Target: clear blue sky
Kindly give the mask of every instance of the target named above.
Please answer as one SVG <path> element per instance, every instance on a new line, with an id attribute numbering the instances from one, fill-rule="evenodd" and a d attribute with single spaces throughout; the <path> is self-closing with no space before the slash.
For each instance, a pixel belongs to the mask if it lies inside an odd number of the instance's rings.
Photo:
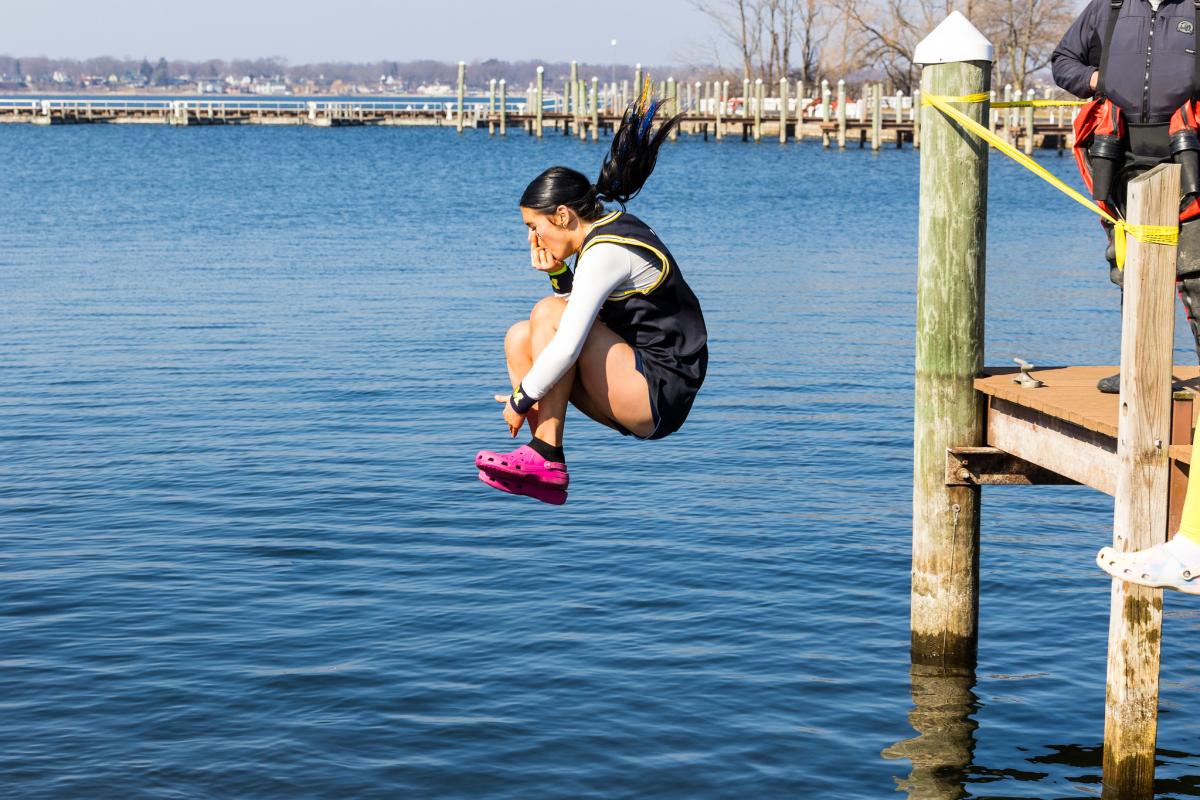
<path id="1" fill-rule="evenodd" d="M 0 27 L 0 53 L 18 56 L 85 57 L 101 55 L 190 59 L 283 56 L 291 62 L 405 60 L 427 58 L 449 61 L 495 58 L 662 64 L 711 59 L 714 25 L 686 0 L 614 0 L 587 3 L 576 0 L 393 0 L 335 0 L 327 3 L 308 0 L 65 0 L 16 2 L 6 2 Z"/>

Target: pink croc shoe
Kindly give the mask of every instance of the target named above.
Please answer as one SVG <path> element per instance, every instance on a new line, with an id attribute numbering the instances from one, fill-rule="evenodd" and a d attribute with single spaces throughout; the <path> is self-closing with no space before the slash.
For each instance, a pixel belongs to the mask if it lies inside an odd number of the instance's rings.
<path id="1" fill-rule="evenodd" d="M 551 487 L 540 483 L 511 479 L 504 476 L 492 476 L 480 469 L 478 476 L 480 480 L 487 485 L 510 494 L 529 496 L 539 501 L 554 505 L 563 505 L 567 499 L 567 492 L 563 489 Z"/>
<path id="2" fill-rule="evenodd" d="M 528 445 L 523 445 L 510 453 L 496 453 L 485 449 L 477 454 L 475 463 L 479 470 L 494 478 L 532 483 L 546 487 L 565 491 L 570 483 L 565 463 L 548 461 Z"/>

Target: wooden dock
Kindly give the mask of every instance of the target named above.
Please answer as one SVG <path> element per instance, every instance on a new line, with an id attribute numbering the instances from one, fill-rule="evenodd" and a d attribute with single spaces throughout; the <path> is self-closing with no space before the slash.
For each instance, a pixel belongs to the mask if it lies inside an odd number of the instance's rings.
<path id="1" fill-rule="evenodd" d="M 541 114 L 536 113 L 537 95 L 500 99 L 494 89 L 487 98 L 465 98 L 461 101 L 334 98 L 205 98 L 173 99 L 145 97 L 45 98 L 0 98 L 0 122 L 51 126 L 69 124 L 160 124 L 176 126 L 236 125 L 303 125 L 317 127 L 381 126 L 417 126 L 483 129 L 506 136 L 510 127 L 532 135 L 559 134 L 593 140 L 609 135 L 620 121 L 627 93 L 614 86 L 608 91 L 543 96 Z M 788 96 L 782 85 L 779 97 L 723 98 L 716 96 L 703 97 L 698 87 L 689 99 L 680 99 L 675 86 L 667 111 L 675 104 L 683 115 L 679 133 L 701 139 L 788 142 L 819 138 L 825 147 L 881 149 L 886 146 L 919 145 L 917 97 L 890 96 L 885 106 L 881 90 L 857 99 L 845 97 L 841 86 L 837 100 L 825 92 L 813 98 Z M 1028 151 L 1037 148 L 1063 148 L 1072 144 L 1069 114 L 1056 109 L 1040 109 L 1027 120 L 999 110 L 992 111 L 992 128 Z"/>
<path id="2" fill-rule="evenodd" d="M 973 382 L 985 405 L 986 447 L 974 448 L 953 447 L 948 449 L 946 480 L 948 485 L 1017 485 L 1067 483 L 1084 485 L 1114 497 L 1117 491 L 1118 439 L 1120 396 L 1101 393 L 1096 387 L 1097 380 L 1120 371 L 1116 365 L 1057 367 L 1031 370 L 1030 375 L 1044 383 L 1039 387 L 1024 386 L 1013 379 L 1021 373 L 1017 368 L 984 368 L 985 376 Z M 1167 454 L 1170 464 L 1168 531 L 1177 530 L 1192 454 L 1192 431 L 1200 414 L 1200 405 L 1194 402 L 1200 387 L 1200 367 L 1175 366 L 1172 371 L 1173 390 Z"/>

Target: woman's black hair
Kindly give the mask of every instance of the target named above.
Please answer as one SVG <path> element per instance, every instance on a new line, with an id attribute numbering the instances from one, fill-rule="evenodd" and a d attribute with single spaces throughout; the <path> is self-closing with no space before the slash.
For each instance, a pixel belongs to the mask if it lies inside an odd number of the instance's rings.
<path id="1" fill-rule="evenodd" d="M 611 147 L 603 162 L 597 181 L 593 185 L 581 172 L 565 167 L 551 167 L 534 179 L 522 194 L 519 206 L 549 214 L 560 205 L 568 207 L 586 221 L 597 219 L 604 214 L 604 200 L 614 201 L 622 207 L 639 193 L 654 169 L 659 148 L 672 129 L 677 126 L 682 115 L 674 116 L 654 128 L 655 117 L 663 102 L 649 97 L 650 82 L 647 78 L 642 98 L 628 107 L 614 135 Z"/>

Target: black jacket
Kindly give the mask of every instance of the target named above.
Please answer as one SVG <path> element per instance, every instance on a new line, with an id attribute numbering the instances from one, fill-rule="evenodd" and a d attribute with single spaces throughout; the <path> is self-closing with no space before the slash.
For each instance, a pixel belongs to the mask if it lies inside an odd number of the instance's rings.
<path id="1" fill-rule="evenodd" d="M 1124 0 L 1113 36 L 1105 80 L 1108 97 L 1121 109 L 1130 123 L 1165 123 L 1190 96 L 1196 61 L 1196 12 L 1193 0 L 1163 0 L 1156 12 L 1146 0 Z M 1093 95 L 1089 83 L 1092 73 L 1100 67 L 1102 41 L 1110 10 L 1110 0 L 1092 0 L 1067 31 L 1052 55 L 1052 73 L 1057 85 L 1082 99 Z"/>

